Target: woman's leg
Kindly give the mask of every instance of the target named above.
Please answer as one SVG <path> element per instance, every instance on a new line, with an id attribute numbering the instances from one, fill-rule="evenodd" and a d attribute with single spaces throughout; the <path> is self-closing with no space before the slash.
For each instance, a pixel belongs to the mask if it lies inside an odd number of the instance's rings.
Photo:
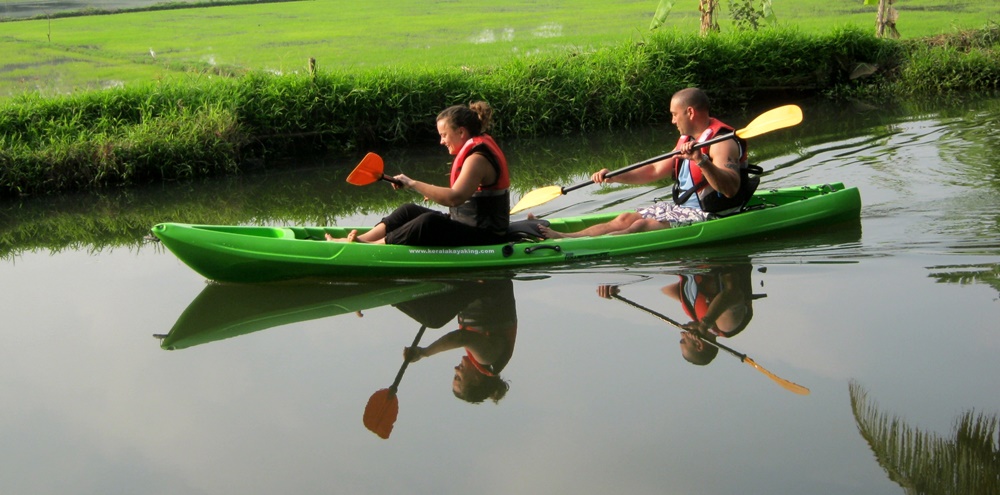
<path id="1" fill-rule="evenodd" d="M 505 237 L 480 228 L 474 227 L 452 220 L 447 216 L 437 212 L 428 212 L 390 232 L 386 236 L 385 240 L 387 244 L 392 244 L 433 247 L 451 247 L 496 244 L 506 242 Z"/>
<path id="2" fill-rule="evenodd" d="M 401 206 L 385 217 L 374 227 L 370 230 L 362 234 L 358 235 L 357 230 L 352 230 L 346 238 L 335 238 L 328 234 L 326 236 L 327 240 L 339 242 L 347 242 L 384 243 L 387 233 L 426 213 L 434 212 L 434 210 L 410 203 Z"/>

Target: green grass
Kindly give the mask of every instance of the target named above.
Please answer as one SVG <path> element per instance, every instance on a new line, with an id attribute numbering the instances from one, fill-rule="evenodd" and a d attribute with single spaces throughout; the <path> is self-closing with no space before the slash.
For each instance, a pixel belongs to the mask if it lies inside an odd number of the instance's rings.
<path id="1" fill-rule="evenodd" d="M 246 70 L 263 70 L 279 73 L 305 72 L 308 58 L 316 58 L 321 69 L 353 70 L 384 66 L 447 67 L 494 65 L 508 60 L 570 50 L 584 51 L 646 37 L 656 0 L 612 2 L 593 0 L 508 0 L 486 6 L 478 2 L 385 0 L 381 2 L 357 2 L 353 0 L 327 0 L 203 7 L 22 21 L 0 23 L 0 98 L 32 90 L 48 94 L 142 82 L 168 80 L 189 74 L 236 73 Z M 1000 9 L 995 0 L 901 0 L 896 4 L 900 14 L 898 26 L 903 38 L 931 36 L 964 28 L 980 28 L 990 20 L 1000 21 Z M 798 0 L 794 2 L 774 2 L 779 25 L 822 35 L 842 26 L 860 26 L 874 31 L 875 7 L 861 5 L 861 0 Z M 695 0 L 678 1 L 662 30 L 697 31 L 698 19 Z M 719 17 L 723 32 L 732 30 L 725 1 Z"/>

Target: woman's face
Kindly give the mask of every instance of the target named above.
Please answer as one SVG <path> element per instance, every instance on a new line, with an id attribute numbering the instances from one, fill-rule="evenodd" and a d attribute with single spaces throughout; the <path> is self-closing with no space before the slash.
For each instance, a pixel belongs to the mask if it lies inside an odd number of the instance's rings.
<path id="1" fill-rule="evenodd" d="M 461 361 L 458 365 L 454 367 L 453 386 L 453 391 L 457 393 L 464 391 L 465 386 L 478 380 L 481 376 L 477 370 L 474 367 L 467 356 L 463 356 Z"/>
<path id="2" fill-rule="evenodd" d="M 457 155 L 465 143 L 468 139 L 468 133 L 464 127 L 453 127 L 448 119 L 442 119 L 437 121 L 437 129 L 441 139 L 440 144 L 446 147 L 450 155 Z"/>

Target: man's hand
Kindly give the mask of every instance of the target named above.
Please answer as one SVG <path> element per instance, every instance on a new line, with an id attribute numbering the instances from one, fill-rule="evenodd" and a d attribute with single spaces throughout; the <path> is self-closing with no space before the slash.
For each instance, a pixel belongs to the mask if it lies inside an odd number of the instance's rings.
<path id="1" fill-rule="evenodd" d="M 700 149 L 695 149 L 695 145 L 699 144 L 692 140 L 689 140 L 681 145 L 678 149 L 681 158 L 689 160 L 693 164 L 700 167 L 701 160 L 706 159 L 710 159 L 708 156 L 701 153 Z"/>
<path id="2" fill-rule="evenodd" d="M 606 299 L 610 299 L 620 293 L 620 289 L 618 285 L 598 285 L 597 292 L 598 296 Z"/>
<path id="3" fill-rule="evenodd" d="M 610 183 L 612 178 L 607 178 L 606 176 L 609 170 L 605 168 L 599 171 L 594 173 L 591 177 L 592 181 L 598 184 Z"/>

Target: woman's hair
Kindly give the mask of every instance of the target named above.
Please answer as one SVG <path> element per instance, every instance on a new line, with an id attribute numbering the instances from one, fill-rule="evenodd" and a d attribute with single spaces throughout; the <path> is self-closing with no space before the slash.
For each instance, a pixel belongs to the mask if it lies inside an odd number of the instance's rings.
<path id="1" fill-rule="evenodd" d="M 438 114 L 436 121 L 445 120 L 453 127 L 463 127 L 467 129 L 471 135 L 476 136 L 480 135 L 488 131 L 492 124 L 493 111 L 489 104 L 483 101 L 476 101 L 467 105 L 455 105 L 447 108 Z"/>
<path id="2" fill-rule="evenodd" d="M 455 396 L 470 403 L 477 404 L 483 402 L 488 399 L 498 403 L 505 396 L 509 389 L 509 383 L 498 376 L 492 376 L 480 375 L 478 380 L 474 380 L 467 382 L 465 387 L 461 392 L 457 391 L 453 392 Z"/>

